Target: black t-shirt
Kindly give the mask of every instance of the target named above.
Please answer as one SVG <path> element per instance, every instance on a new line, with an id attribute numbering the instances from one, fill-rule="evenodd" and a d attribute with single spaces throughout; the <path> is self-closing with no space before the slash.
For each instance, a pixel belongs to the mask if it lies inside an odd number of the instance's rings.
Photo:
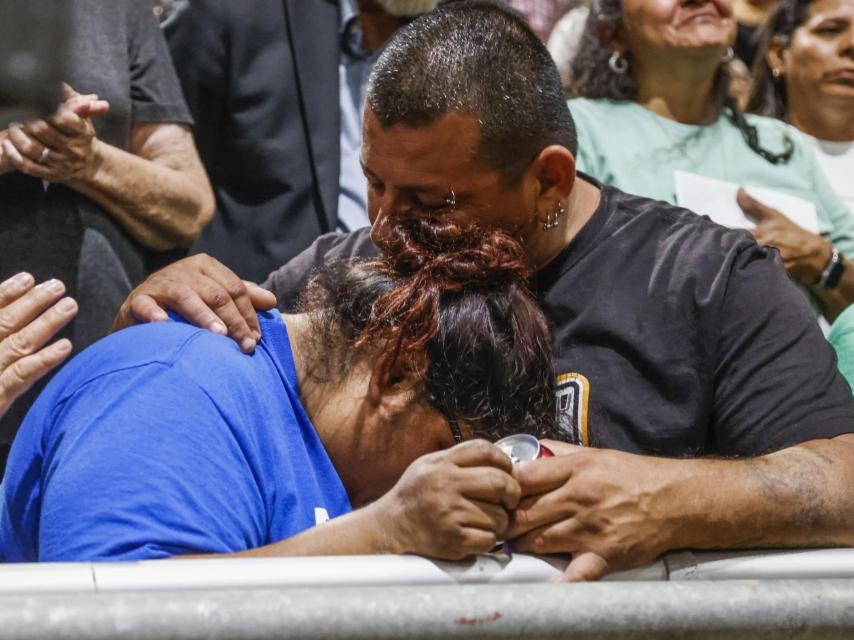
<path id="1" fill-rule="evenodd" d="M 560 418 L 568 442 L 661 456 L 747 456 L 761 454 L 813 439 L 827 438 L 854 431 L 854 397 L 836 366 L 835 354 L 822 334 L 804 298 L 787 277 L 776 250 L 758 246 L 747 232 L 727 229 L 683 209 L 602 186 L 601 204 L 587 225 L 560 255 L 536 275 L 533 285 L 553 328 Z M 324 235 L 308 250 L 270 276 L 264 285 L 276 294 L 283 309 L 290 310 L 314 267 L 331 258 L 378 255 L 366 229 L 349 235 Z"/>

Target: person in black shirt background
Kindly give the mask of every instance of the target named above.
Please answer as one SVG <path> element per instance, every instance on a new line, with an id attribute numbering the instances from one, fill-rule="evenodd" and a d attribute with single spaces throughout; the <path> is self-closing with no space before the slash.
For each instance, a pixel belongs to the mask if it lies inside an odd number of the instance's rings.
<path id="1" fill-rule="evenodd" d="M 493 2 L 449 3 L 401 30 L 378 60 L 369 82 L 362 159 L 369 186 L 369 211 L 373 222 L 393 212 L 452 217 L 457 206 L 468 211 L 467 220 L 506 228 L 522 241 L 537 272 L 534 285 L 553 328 L 559 411 L 565 443 L 551 443 L 558 455 L 516 469 L 525 496 L 506 535 L 520 551 L 573 553 L 566 579 L 585 580 L 646 563 L 670 548 L 706 548 L 841 546 L 853 545 L 854 399 L 803 297 L 788 280 L 776 250 L 759 246 L 746 232 L 722 228 L 683 209 L 622 193 L 575 172 L 575 130 L 555 70 L 545 48 L 523 23 Z M 202 326 L 223 323 L 239 341 L 258 329 L 251 302 L 263 306 L 272 302 L 210 258 L 197 255 L 150 277 L 124 304 L 116 326 L 159 319 L 169 307 Z M 323 236 L 308 250 L 270 276 L 265 285 L 287 310 L 314 266 L 333 258 L 376 253 L 368 229 L 351 234 Z"/>

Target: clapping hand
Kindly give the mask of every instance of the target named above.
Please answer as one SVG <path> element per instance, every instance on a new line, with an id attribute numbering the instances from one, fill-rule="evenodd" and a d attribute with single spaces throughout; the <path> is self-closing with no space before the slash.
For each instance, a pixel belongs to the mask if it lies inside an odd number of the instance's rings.
<path id="1" fill-rule="evenodd" d="M 81 95 L 68 85 L 63 84 L 64 101 L 53 115 L 45 119 L 32 121 L 25 124 L 12 124 L 6 131 L 1 143 L 0 170 L 16 170 L 30 176 L 57 183 L 64 183 L 91 173 L 97 170 L 95 147 L 97 140 L 92 118 L 103 115 L 109 110 L 109 103 L 92 94 Z"/>

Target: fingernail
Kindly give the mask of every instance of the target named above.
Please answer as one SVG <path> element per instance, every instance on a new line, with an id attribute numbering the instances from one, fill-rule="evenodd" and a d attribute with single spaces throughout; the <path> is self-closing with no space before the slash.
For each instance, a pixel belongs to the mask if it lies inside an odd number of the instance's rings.
<path id="1" fill-rule="evenodd" d="M 241 350 L 247 353 L 253 352 L 257 344 L 255 340 L 250 338 L 244 338 L 240 344 Z"/>
<path id="2" fill-rule="evenodd" d="M 210 325 L 210 329 L 213 333 L 224 336 L 227 335 L 227 330 L 224 324 L 218 322 L 214 322 L 214 323 Z"/>
<path id="3" fill-rule="evenodd" d="M 68 297 L 61 300 L 57 305 L 58 310 L 64 313 L 68 313 L 75 310 L 77 306 L 75 301 L 72 298 Z"/>
<path id="4" fill-rule="evenodd" d="M 56 351 L 62 353 L 70 351 L 72 347 L 72 345 L 70 341 L 64 339 L 56 343 L 55 346 Z"/>
<path id="5" fill-rule="evenodd" d="M 253 331 L 253 336 L 256 342 L 261 340 L 261 332 L 257 330 L 255 331 Z"/>
<path id="6" fill-rule="evenodd" d="M 16 274 L 13 278 L 12 281 L 13 286 L 18 287 L 24 287 L 30 284 L 33 280 L 33 276 L 26 272 Z"/>
<path id="7" fill-rule="evenodd" d="M 62 282 L 56 279 L 52 279 L 39 285 L 39 288 L 42 288 L 50 292 L 55 293 L 59 292 L 64 290 L 64 286 Z"/>

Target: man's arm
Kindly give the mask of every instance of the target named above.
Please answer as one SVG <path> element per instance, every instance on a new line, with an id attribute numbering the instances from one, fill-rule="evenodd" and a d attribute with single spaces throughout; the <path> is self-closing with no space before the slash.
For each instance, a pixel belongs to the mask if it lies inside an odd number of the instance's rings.
<path id="1" fill-rule="evenodd" d="M 524 497 L 508 537 L 520 536 L 519 549 L 573 552 L 575 556 L 567 571 L 567 579 L 596 579 L 609 572 L 649 562 L 662 552 L 676 548 L 737 548 L 854 545 L 854 497 L 852 493 L 854 442 L 854 402 L 851 391 L 837 369 L 834 352 L 821 333 L 802 293 L 789 281 L 775 250 L 744 244 L 715 278 L 726 283 L 714 304 L 710 304 L 702 319 L 714 374 L 707 439 L 711 447 L 694 459 L 663 459 L 608 450 L 581 449 L 555 443 L 556 450 L 570 455 L 537 461 L 517 470 Z"/>
<path id="2" fill-rule="evenodd" d="M 231 336 L 247 354 L 252 352 L 261 336 L 255 310 L 267 310 L 277 306 L 277 296 L 283 296 L 278 302 L 279 309 L 292 311 L 299 293 L 308 281 L 314 269 L 328 260 L 377 255 L 378 251 L 371 241 L 367 229 L 344 235 L 332 233 L 320 237 L 307 249 L 269 276 L 263 287 L 243 280 L 217 260 L 204 254 L 195 255 L 171 264 L 152 275 L 131 293 L 120 309 L 114 322 L 113 331 L 139 323 L 166 321 L 166 310 L 174 311 L 194 325 L 206 328 L 218 334 Z"/>
<path id="3" fill-rule="evenodd" d="M 712 459 L 662 459 L 608 450 L 587 449 L 550 441 L 549 445 L 558 456 L 522 465 L 515 471 L 525 497 L 518 507 L 507 535 L 517 550 L 538 553 L 570 552 L 574 557 L 565 574 L 568 580 L 595 580 L 612 572 L 646 564 L 668 550 L 686 548 L 701 549 L 815 547 L 854 546 L 854 435 L 843 435 L 830 440 L 815 440 L 761 457 L 734 460 Z"/>

